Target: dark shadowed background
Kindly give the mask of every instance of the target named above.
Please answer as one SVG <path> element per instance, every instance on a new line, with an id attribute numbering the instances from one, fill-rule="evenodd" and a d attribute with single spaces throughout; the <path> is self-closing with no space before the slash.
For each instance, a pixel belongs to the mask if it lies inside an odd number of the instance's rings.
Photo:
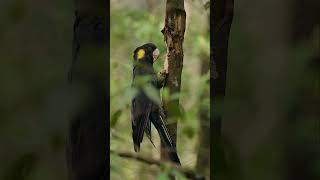
<path id="1" fill-rule="evenodd" d="M 224 153 L 216 152 L 220 144 L 213 142 L 214 159 L 217 163 L 213 170 L 213 175 L 216 179 L 273 180 L 320 179 L 320 113 L 320 91 L 319 87 L 320 79 L 320 15 L 319 11 L 320 5 L 319 1 L 313 0 L 302 1 L 290 0 L 273 0 L 265 1 L 245 0 L 243 1 L 234 1 L 234 13 L 229 40 L 229 56 L 227 76 L 227 85 L 222 119 L 221 140 Z"/>
<path id="2" fill-rule="evenodd" d="M 55 180 L 59 179 L 63 180 L 67 178 L 64 148 L 68 122 L 83 102 L 85 90 L 79 85 L 72 86 L 67 83 L 67 75 L 71 62 L 72 38 L 72 29 L 74 18 L 74 8 L 73 1 L 47 1 L 1 0 L 0 5 L 0 96 L 1 101 L 0 110 L 0 179 L 6 179 Z"/>

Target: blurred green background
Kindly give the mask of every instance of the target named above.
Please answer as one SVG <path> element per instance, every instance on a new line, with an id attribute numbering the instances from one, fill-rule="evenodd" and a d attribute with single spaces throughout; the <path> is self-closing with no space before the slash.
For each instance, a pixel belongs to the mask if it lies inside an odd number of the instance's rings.
<path id="1" fill-rule="evenodd" d="M 160 51 L 160 57 L 154 65 L 157 73 L 163 67 L 163 63 L 166 55 L 166 48 L 161 31 L 164 25 L 165 7 L 165 1 L 155 0 L 149 0 L 119 1 L 111 0 L 110 33 L 110 56 L 111 60 L 110 69 L 111 125 L 110 139 L 111 149 L 117 151 L 125 151 L 134 152 L 131 133 L 132 131 L 130 109 L 133 92 L 131 88 L 133 61 L 133 52 L 136 47 L 148 42 L 152 42 L 157 45 Z M 209 91 L 209 84 L 205 82 L 209 81 L 209 73 L 201 74 L 201 67 L 203 64 L 208 67 L 209 63 L 210 44 L 209 39 L 209 9 L 205 9 L 201 1 L 184 1 L 187 15 L 187 21 L 184 44 L 184 63 L 182 75 L 182 87 L 180 97 L 180 103 L 185 111 L 183 117 L 178 120 L 178 126 L 177 147 L 181 162 L 184 167 L 195 169 L 199 144 L 198 138 L 199 132 L 199 117 L 198 113 L 201 106 L 209 107 L 209 97 L 200 100 L 200 96 Z M 166 179 L 166 171 L 160 171 L 158 167 L 149 166 L 137 161 L 133 160 L 124 159 L 111 154 L 110 158 L 111 172 L 111 179 L 115 180 L 126 179 Z M 160 156 L 159 138 L 156 130 L 153 128 L 153 137 L 157 147 L 155 149 L 146 137 L 141 146 L 141 155 L 158 159 Z"/>

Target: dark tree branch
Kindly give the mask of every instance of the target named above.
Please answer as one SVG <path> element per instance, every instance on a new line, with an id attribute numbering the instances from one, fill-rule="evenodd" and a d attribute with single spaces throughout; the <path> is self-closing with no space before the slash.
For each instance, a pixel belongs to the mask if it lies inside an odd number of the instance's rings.
<path id="1" fill-rule="evenodd" d="M 83 102 L 70 119 L 66 142 L 66 158 L 69 180 L 82 180 L 87 179 L 98 180 L 107 179 L 108 175 L 108 171 L 107 167 L 108 161 L 108 150 L 107 139 L 109 139 L 107 129 L 108 125 L 107 110 L 107 102 L 108 86 L 106 82 L 107 78 L 107 72 L 108 64 L 106 59 L 109 48 L 107 42 L 108 36 L 107 1 L 103 0 L 75 0 L 75 17 L 73 29 L 73 42 L 72 63 L 69 74 L 69 80 L 73 79 L 71 85 L 81 86 L 86 89 Z"/>
<path id="2" fill-rule="evenodd" d="M 161 160 L 157 160 L 152 158 L 142 156 L 135 153 L 127 152 L 117 152 L 113 150 L 110 150 L 110 153 L 117 155 L 124 158 L 132 159 L 151 165 L 156 165 L 160 167 L 164 167 L 166 166 L 170 168 L 172 168 L 183 174 L 186 178 L 194 180 L 204 180 L 205 178 L 201 175 L 198 174 L 192 170 L 186 168 L 182 168 L 182 167 L 170 162 L 165 161 Z"/>

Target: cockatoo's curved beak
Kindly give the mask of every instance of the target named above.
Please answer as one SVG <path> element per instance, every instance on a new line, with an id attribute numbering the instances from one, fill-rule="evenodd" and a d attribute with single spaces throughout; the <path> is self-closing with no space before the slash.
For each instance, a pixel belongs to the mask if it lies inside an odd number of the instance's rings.
<path id="1" fill-rule="evenodd" d="M 158 48 L 154 50 L 153 53 L 153 61 L 155 62 L 158 58 L 160 54 L 160 52 Z"/>

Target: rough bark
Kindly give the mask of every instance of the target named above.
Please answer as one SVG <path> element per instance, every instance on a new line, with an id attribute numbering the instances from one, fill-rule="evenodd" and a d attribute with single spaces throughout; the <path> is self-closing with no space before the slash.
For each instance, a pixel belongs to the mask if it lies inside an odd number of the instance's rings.
<path id="1" fill-rule="evenodd" d="M 106 10 L 107 6 L 106 1 L 98 0 L 93 1 L 89 0 L 77 0 L 75 3 L 75 19 L 73 33 L 73 59 L 69 74 L 70 85 L 77 87 L 83 87 L 87 90 L 85 102 L 74 115 L 70 121 L 70 125 L 68 131 L 66 149 L 66 156 L 69 180 L 85 180 L 89 179 L 96 180 L 100 180 L 107 179 L 108 173 L 108 150 L 107 146 L 108 138 L 108 125 L 106 112 L 108 108 L 107 105 L 107 95 L 108 93 L 106 80 L 107 80 L 107 40 L 107 15 Z"/>
<path id="2" fill-rule="evenodd" d="M 169 94 L 172 95 L 180 92 L 181 82 L 181 76 L 183 65 L 183 44 L 184 36 L 186 21 L 186 13 L 184 7 L 184 0 L 166 0 L 166 8 L 165 23 L 164 27 L 162 31 L 167 48 L 167 54 L 166 61 L 167 65 L 166 69 L 168 74 L 166 86 L 169 90 Z M 175 116 L 179 107 L 179 99 L 176 100 L 164 101 L 163 106 L 165 113 L 167 116 L 166 123 L 170 134 L 176 146 L 177 136 L 177 116 Z M 161 159 L 169 159 L 166 151 L 161 144 Z"/>
<path id="3" fill-rule="evenodd" d="M 210 38 L 213 43 L 211 46 L 210 79 L 211 99 L 211 120 L 210 124 L 211 132 L 211 153 L 212 151 L 211 159 L 212 165 L 210 166 L 213 170 L 211 175 L 214 179 L 220 177 L 225 171 L 226 166 L 224 148 L 223 150 L 221 138 L 222 109 L 226 86 L 226 80 L 228 57 L 228 47 L 229 35 L 233 18 L 233 0 L 218 0 L 212 2 L 213 6 L 211 16 L 211 27 L 213 27 L 213 33 Z"/>

